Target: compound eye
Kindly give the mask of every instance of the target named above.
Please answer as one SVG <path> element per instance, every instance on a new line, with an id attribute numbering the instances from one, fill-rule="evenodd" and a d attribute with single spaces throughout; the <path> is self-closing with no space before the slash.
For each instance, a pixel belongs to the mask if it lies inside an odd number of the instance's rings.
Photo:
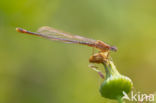
<path id="1" fill-rule="evenodd" d="M 109 49 L 112 51 L 116 51 L 115 52 L 117 51 L 117 47 L 113 46 Z"/>

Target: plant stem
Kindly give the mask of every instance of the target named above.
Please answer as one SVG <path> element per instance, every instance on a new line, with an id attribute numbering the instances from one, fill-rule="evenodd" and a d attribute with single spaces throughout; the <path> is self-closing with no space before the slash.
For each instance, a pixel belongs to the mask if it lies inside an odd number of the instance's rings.
<path id="1" fill-rule="evenodd" d="M 109 62 L 103 62 L 104 67 L 106 72 L 106 78 L 110 77 L 111 76 L 120 75 L 120 74 L 116 68 L 113 62 L 111 61 L 107 61 Z"/>

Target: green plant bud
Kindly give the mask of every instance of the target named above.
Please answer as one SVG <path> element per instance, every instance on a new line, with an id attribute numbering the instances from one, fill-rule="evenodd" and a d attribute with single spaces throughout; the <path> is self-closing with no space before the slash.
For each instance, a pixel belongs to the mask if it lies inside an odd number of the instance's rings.
<path id="1" fill-rule="evenodd" d="M 133 85 L 133 84 L 130 78 L 127 77 L 120 74 L 117 70 L 115 66 L 112 61 L 108 62 L 110 63 L 104 64 L 106 71 L 106 78 L 102 84 L 101 83 L 100 91 L 101 95 L 106 98 L 113 99 L 118 99 L 118 100 L 122 98 L 123 94 L 123 91 L 128 94 L 130 92 Z"/>

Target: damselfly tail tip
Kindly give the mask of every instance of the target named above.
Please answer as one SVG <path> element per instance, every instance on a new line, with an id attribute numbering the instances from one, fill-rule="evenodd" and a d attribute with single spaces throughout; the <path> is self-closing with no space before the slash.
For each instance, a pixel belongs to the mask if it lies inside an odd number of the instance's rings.
<path id="1" fill-rule="evenodd" d="M 117 51 L 117 47 L 113 46 L 111 46 L 110 50 L 113 51 L 117 52 L 115 51 Z"/>
<path id="2" fill-rule="evenodd" d="M 17 32 L 26 33 L 26 30 L 25 30 L 21 28 L 17 27 L 16 30 Z"/>

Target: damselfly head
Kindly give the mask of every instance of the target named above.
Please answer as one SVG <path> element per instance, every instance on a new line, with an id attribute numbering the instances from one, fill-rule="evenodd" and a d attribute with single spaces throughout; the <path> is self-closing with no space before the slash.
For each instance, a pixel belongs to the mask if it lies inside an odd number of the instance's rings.
<path id="1" fill-rule="evenodd" d="M 113 46 L 111 46 L 110 49 L 111 51 L 115 51 L 116 52 L 117 51 L 117 47 Z"/>

